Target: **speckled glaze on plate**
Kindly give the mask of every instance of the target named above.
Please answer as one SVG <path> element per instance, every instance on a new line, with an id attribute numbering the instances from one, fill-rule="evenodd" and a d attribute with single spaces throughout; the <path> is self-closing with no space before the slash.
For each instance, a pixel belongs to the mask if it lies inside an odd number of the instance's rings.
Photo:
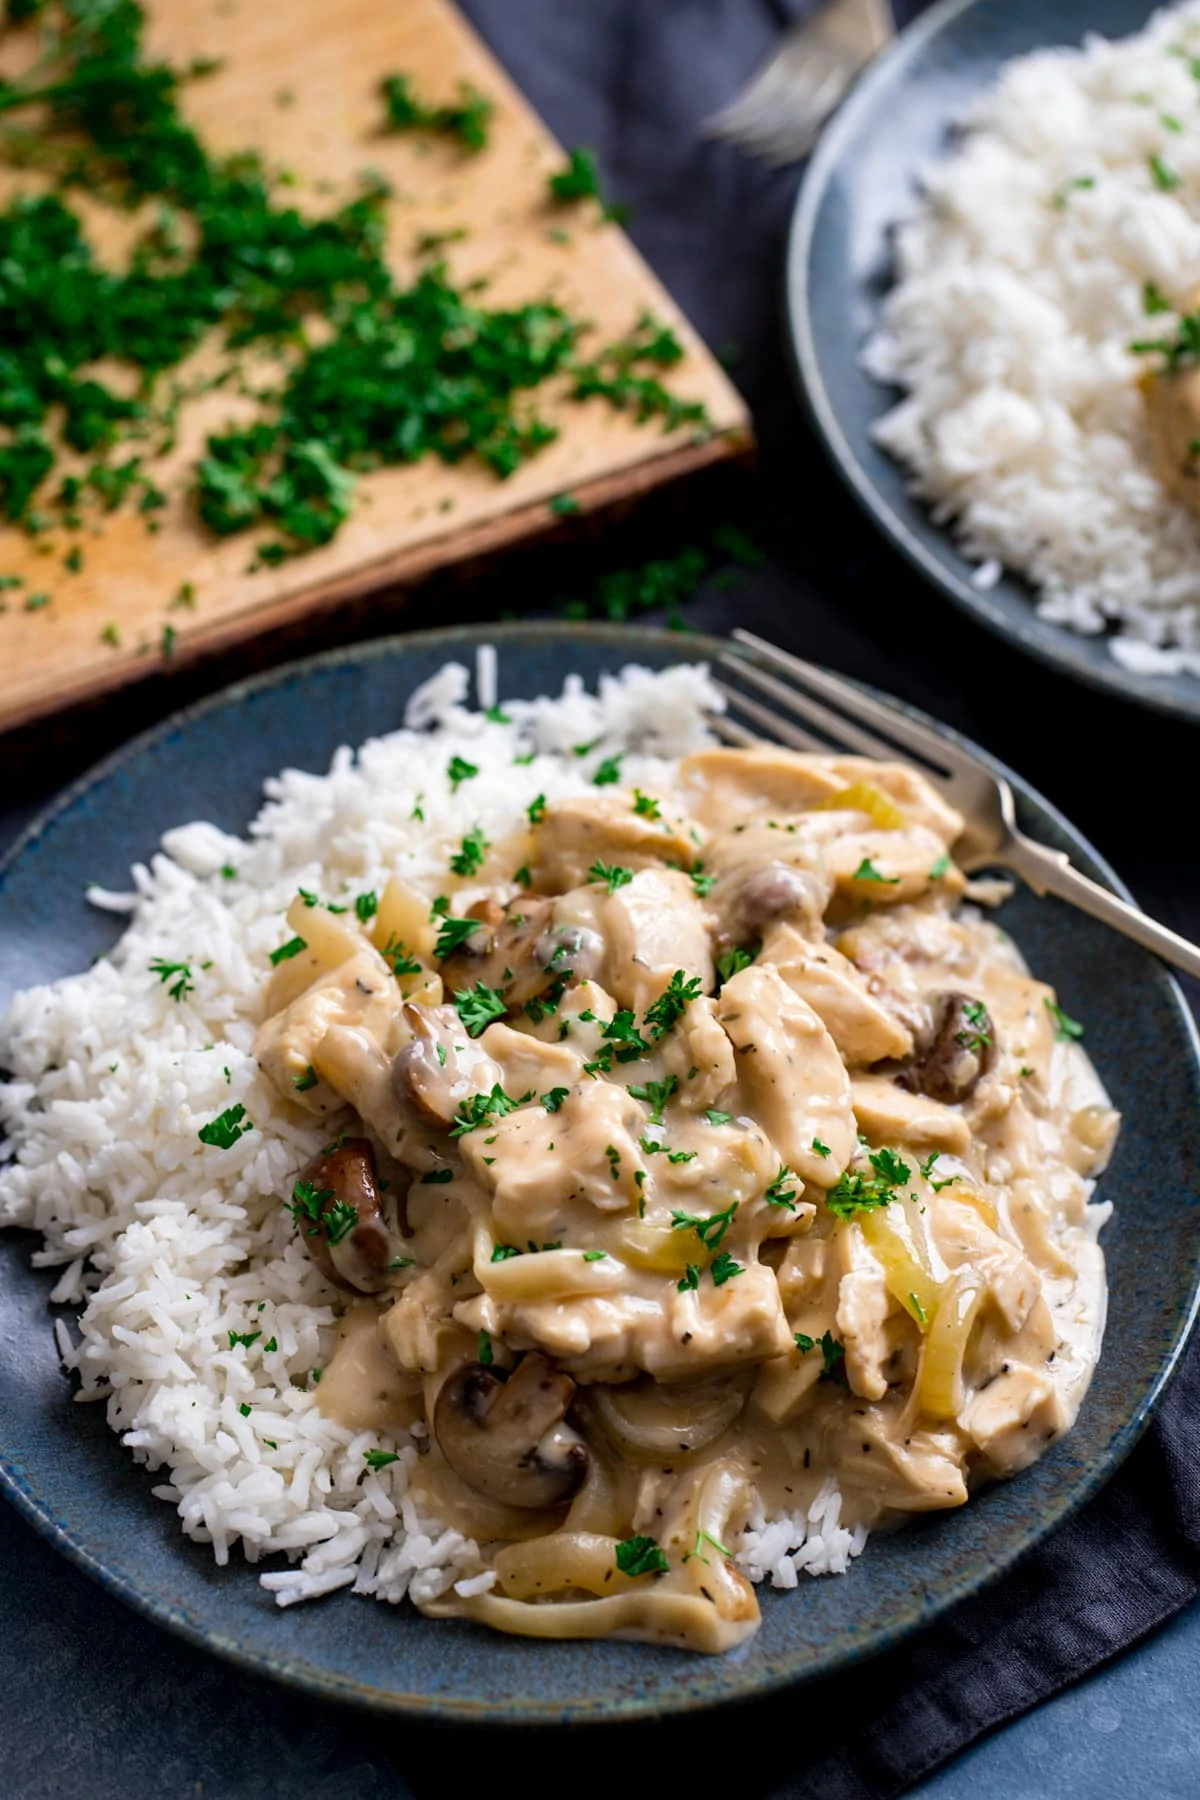
<path id="1" fill-rule="evenodd" d="M 1089 30 L 1117 38 L 1141 29 L 1153 9 L 1148 0 L 943 0 L 921 16 L 868 71 L 825 132 L 802 182 L 791 229 L 786 268 L 787 305 L 794 362 L 812 418 L 838 471 L 867 513 L 915 567 L 950 599 L 1017 647 L 1078 680 L 1167 714 L 1200 721 L 1200 679 L 1184 675 L 1152 677 L 1128 673 L 1111 656 L 1102 637 L 1084 637 L 1037 616 L 1032 591 L 1019 577 L 1006 575 L 986 592 L 972 585 L 973 565 L 960 554 L 948 530 L 935 524 L 927 507 L 908 492 L 905 471 L 871 441 L 871 428 L 899 397 L 899 392 L 871 380 L 859 362 L 892 278 L 891 227 L 914 208 L 919 167 L 949 149 L 952 123 L 975 96 L 995 80 L 1004 61 L 1041 47 L 1078 45 Z"/>
<path id="2" fill-rule="evenodd" d="M 281 1612 L 242 1563 L 222 1570 L 179 1534 L 174 1510 L 150 1497 L 151 1480 L 107 1430 L 99 1406 L 75 1406 L 55 1353 L 45 1300 L 53 1275 L 30 1270 L 31 1234 L 0 1235 L 0 1490 L 70 1558 L 142 1613 L 212 1652 L 296 1687 L 383 1711 L 516 1724 L 645 1716 L 701 1708 L 814 1677 L 892 1645 L 1006 1569 L 1101 1485 L 1138 1438 L 1179 1354 L 1197 1304 L 1200 1064 L 1194 1030 L 1176 986 L 1152 958 L 1066 907 L 1019 892 L 1001 915 L 1039 973 L 1056 984 L 1068 1012 L 1087 1021 L 1087 1045 L 1127 1122 L 1102 1192 L 1118 1209 L 1105 1235 L 1112 1282 L 1109 1342 L 1074 1433 L 1022 1477 L 983 1493 L 967 1508 L 876 1539 L 846 1577 L 805 1583 L 794 1594 L 760 1590 L 764 1625 L 751 1641 L 721 1659 L 626 1643 L 533 1643 L 355 1598 L 345 1592 Z M 170 825 L 202 817 L 238 833 L 257 809 L 263 779 L 286 764 L 323 772 L 335 748 L 398 726 L 407 694 L 449 658 L 466 659 L 485 638 L 499 646 L 501 694 L 519 697 L 557 689 L 569 670 L 588 682 L 633 660 L 656 668 L 715 654 L 716 640 L 635 629 L 547 624 L 424 633 L 324 656 L 218 695 L 134 742 L 66 793 L 0 865 L 0 1013 L 14 990 L 82 969 L 119 934 L 119 922 L 86 906 L 85 882 L 120 888 Z M 1109 869 L 1047 804 L 1016 781 L 1021 826 L 1069 853 L 1086 872 L 1117 885 Z"/>

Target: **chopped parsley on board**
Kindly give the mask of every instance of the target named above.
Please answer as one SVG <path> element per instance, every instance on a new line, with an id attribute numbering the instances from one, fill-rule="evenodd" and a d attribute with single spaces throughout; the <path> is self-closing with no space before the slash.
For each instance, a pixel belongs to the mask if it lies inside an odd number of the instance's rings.
<path id="1" fill-rule="evenodd" d="M 320 212 L 296 203 L 294 177 L 273 173 L 255 150 L 220 155 L 186 122 L 185 88 L 221 66 L 212 60 L 177 68 L 149 56 L 140 0 L 46 0 L 42 42 L 24 70 L 0 80 L 0 111 L 9 158 L 48 177 L 50 191 L 20 193 L 0 209 L 0 311 L 5 321 L 0 402 L 0 514 L 36 533 L 52 525 L 81 530 L 85 516 L 133 506 L 153 531 L 168 500 L 182 497 L 214 535 L 265 530 L 250 567 L 267 567 L 332 539 L 354 510 L 362 473 L 431 456 L 451 465 L 471 456 L 504 479 L 558 436 L 559 426 L 538 415 L 530 392 L 564 376 L 575 400 L 597 396 L 638 419 L 708 428 L 704 407 L 666 392 L 658 375 L 681 355 L 671 327 L 645 315 L 627 336 L 581 357 L 586 322 L 544 296 L 516 306 L 490 306 L 475 284 L 457 285 L 441 261 L 423 261 L 414 279 L 401 280 L 384 257 L 391 188 L 378 174 L 364 174 L 356 191 Z M 473 154 L 486 146 L 493 102 L 464 83 L 452 98 L 420 96 L 402 71 L 381 80 L 387 130 L 439 132 Z M 224 388 L 251 407 L 236 423 L 222 424 L 170 496 L 153 479 L 153 463 L 176 446 L 182 412 L 199 396 Z M 120 270 L 98 262 L 72 201 L 73 189 L 127 213 L 153 202 Z M 562 203 L 595 192 L 594 163 L 578 152 L 554 183 Z M 177 370 L 204 341 L 220 346 L 218 365 L 202 378 L 180 379 Z"/>

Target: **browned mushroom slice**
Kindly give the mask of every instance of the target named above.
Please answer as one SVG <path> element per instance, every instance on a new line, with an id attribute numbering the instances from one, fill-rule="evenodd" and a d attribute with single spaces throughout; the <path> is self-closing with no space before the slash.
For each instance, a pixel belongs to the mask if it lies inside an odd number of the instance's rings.
<path id="1" fill-rule="evenodd" d="M 389 1228 L 381 1208 L 372 1145 L 364 1138 L 348 1138 L 313 1158 L 299 1175 L 292 1205 L 307 1250 L 324 1275 L 341 1288 L 362 1293 L 376 1292 L 388 1286 L 388 1265 L 401 1251 L 401 1244 Z"/>
<path id="2" fill-rule="evenodd" d="M 433 1430 L 446 1461 L 463 1480 L 492 1499 L 519 1508 L 546 1509 L 562 1505 L 578 1490 L 589 1469 L 589 1452 L 582 1438 L 564 1421 L 575 1392 L 575 1383 L 538 1352 L 527 1354 L 511 1374 L 473 1362 L 460 1367 L 443 1384 L 434 1409 Z"/>
<path id="3" fill-rule="evenodd" d="M 415 1002 L 404 1005 L 404 1018 L 412 1033 L 411 1041 L 400 1050 L 392 1064 L 392 1083 L 398 1099 L 426 1124 L 448 1128 L 464 1099 L 471 1093 L 488 1091 L 500 1078 L 499 1068 L 486 1053 L 470 1040 L 453 1005 L 431 1007 Z"/>
<path id="4" fill-rule="evenodd" d="M 600 937 L 581 923 L 556 919 L 556 901 L 545 898 L 519 896 L 502 909 L 494 902 L 485 902 L 471 912 L 483 919 L 484 929 L 474 933 L 441 964 L 442 977 L 451 993 L 482 982 L 501 993 L 510 1010 L 518 1010 L 562 981 L 597 976 L 603 963 L 604 947 Z"/>
<path id="5" fill-rule="evenodd" d="M 932 1034 L 923 1050 L 896 1078 L 901 1086 L 948 1105 L 967 1100 L 995 1060 L 995 1035 L 992 1019 L 982 1000 L 950 990 L 939 996 L 935 1004 Z"/>

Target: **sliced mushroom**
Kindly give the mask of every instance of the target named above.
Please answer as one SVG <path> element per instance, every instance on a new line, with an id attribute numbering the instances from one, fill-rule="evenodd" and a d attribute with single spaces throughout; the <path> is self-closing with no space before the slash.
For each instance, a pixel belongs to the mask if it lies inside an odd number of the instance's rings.
<path id="1" fill-rule="evenodd" d="M 469 1485 L 496 1501 L 519 1508 L 546 1509 L 565 1504 L 582 1484 L 589 1467 L 589 1452 L 582 1438 L 564 1420 L 577 1388 L 573 1380 L 535 1351 L 526 1355 L 511 1374 L 473 1362 L 459 1367 L 442 1386 L 434 1409 L 433 1426 L 438 1445 L 450 1466 Z"/>
<path id="2" fill-rule="evenodd" d="M 454 992 L 481 981 L 505 994 L 511 1006 L 518 1006 L 547 984 L 543 958 L 538 953 L 538 942 L 551 917 L 554 902 L 545 898 L 520 896 L 503 908 L 493 899 L 475 903 L 465 916 L 480 919 L 482 928 L 471 933 L 439 966 L 447 988 Z"/>
<path id="3" fill-rule="evenodd" d="M 392 1064 L 392 1083 L 397 1096 L 422 1122 L 445 1128 L 451 1124 L 463 1100 L 472 1093 L 489 1091 L 501 1075 L 492 1059 L 469 1038 L 453 1006 L 429 1007 L 416 1002 L 404 1005 L 404 1018 L 412 1033 L 411 1041 L 400 1050 Z"/>
<path id="4" fill-rule="evenodd" d="M 948 1105 L 967 1100 L 995 1060 L 995 1034 L 992 1019 L 983 1001 L 960 992 L 948 991 L 940 995 L 935 1005 L 932 1035 L 924 1049 L 896 1078 L 903 1087 Z"/>
<path id="5" fill-rule="evenodd" d="M 731 1426 L 744 1407 L 755 1372 L 751 1370 L 723 1371 L 708 1380 L 666 1387 L 649 1377 L 621 1387 L 597 1384 L 588 1390 L 588 1399 L 618 1450 L 633 1460 L 655 1462 L 705 1450 Z"/>
<path id="6" fill-rule="evenodd" d="M 348 1291 L 372 1293 L 388 1286 L 387 1265 L 402 1249 L 382 1213 L 372 1146 L 365 1138 L 348 1138 L 312 1159 L 300 1174 L 299 1183 L 308 1185 L 321 1202 L 317 1221 L 302 1220 L 302 1237 L 311 1257 L 327 1278 Z M 358 1220 L 350 1226 L 345 1208 L 352 1208 Z"/>

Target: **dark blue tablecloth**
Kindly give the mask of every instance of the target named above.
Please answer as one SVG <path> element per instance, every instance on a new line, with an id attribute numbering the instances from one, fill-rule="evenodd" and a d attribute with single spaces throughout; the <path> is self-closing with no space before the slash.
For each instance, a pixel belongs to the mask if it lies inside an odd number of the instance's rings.
<path id="1" fill-rule="evenodd" d="M 631 234 L 711 345 L 739 345 L 734 373 L 755 411 L 763 451 L 757 503 L 771 556 L 731 597 L 711 584 L 689 610 L 696 625 L 723 631 L 736 621 L 906 697 L 990 745 L 1089 833 L 1153 913 L 1200 938 L 1200 883 L 1187 775 L 1197 767 L 1195 734 L 1067 685 L 986 636 L 926 591 L 860 519 L 824 463 L 789 388 L 781 314 L 782 242 L 798 174 L 773 172 L 697 135 L 697 124 L 738 90 L 803 0 L 469 0 L 468 11 L 562 140 L 596 146 L 611 194 L 632 205 Z M 627 1750 L 595 1764 L 633 1794 L 676 1783 L 705 1795 L 735 1741 L 742 1795 L 865 1800 L 896 1793 L 999 1722 L 1017 1715 L 1136 1640 L 1196 1595 L 1200 1578 L 1200 1356 L 1191 1355 L 1148 1436 L 1107 1490 L 1007 1581 L 910 1645 L 841 1680 L 719 1720 L 629 1729 Z M 405 1792 L 392 1761 L 418 1795 L 525 1790 L 536 1749 L 486 1733 L 454 1734 L 421 1727 L 383 1728 L 275 1692 L 157 1635 L 56 1561 L 7 1515 L 0 1526 L 0 1791 L 28 1800 L 84 1793 L 256 1800 L 268 1793 L 360 1799 Z M 0 827 L 1 844 L 39 794 L 28 764 Z M 465 603 L 482 614 L 515 604 L 509 587 Z M 569 1767 L 587 1770 L 589 1730 L 571 1731 Z M 564 1767 L 565 1746 L 543 1739 L 547 1769 Z M 122 1772 L 119 1787 L 103 1783 L 106 1745 Z M 524 611 L 551 604 L 536 587 L 519 597 Z M 411 623 L 432 623 L 429 605 L 416 604 Z M 666 527 L 656 553 L 675 549 Z"/>

